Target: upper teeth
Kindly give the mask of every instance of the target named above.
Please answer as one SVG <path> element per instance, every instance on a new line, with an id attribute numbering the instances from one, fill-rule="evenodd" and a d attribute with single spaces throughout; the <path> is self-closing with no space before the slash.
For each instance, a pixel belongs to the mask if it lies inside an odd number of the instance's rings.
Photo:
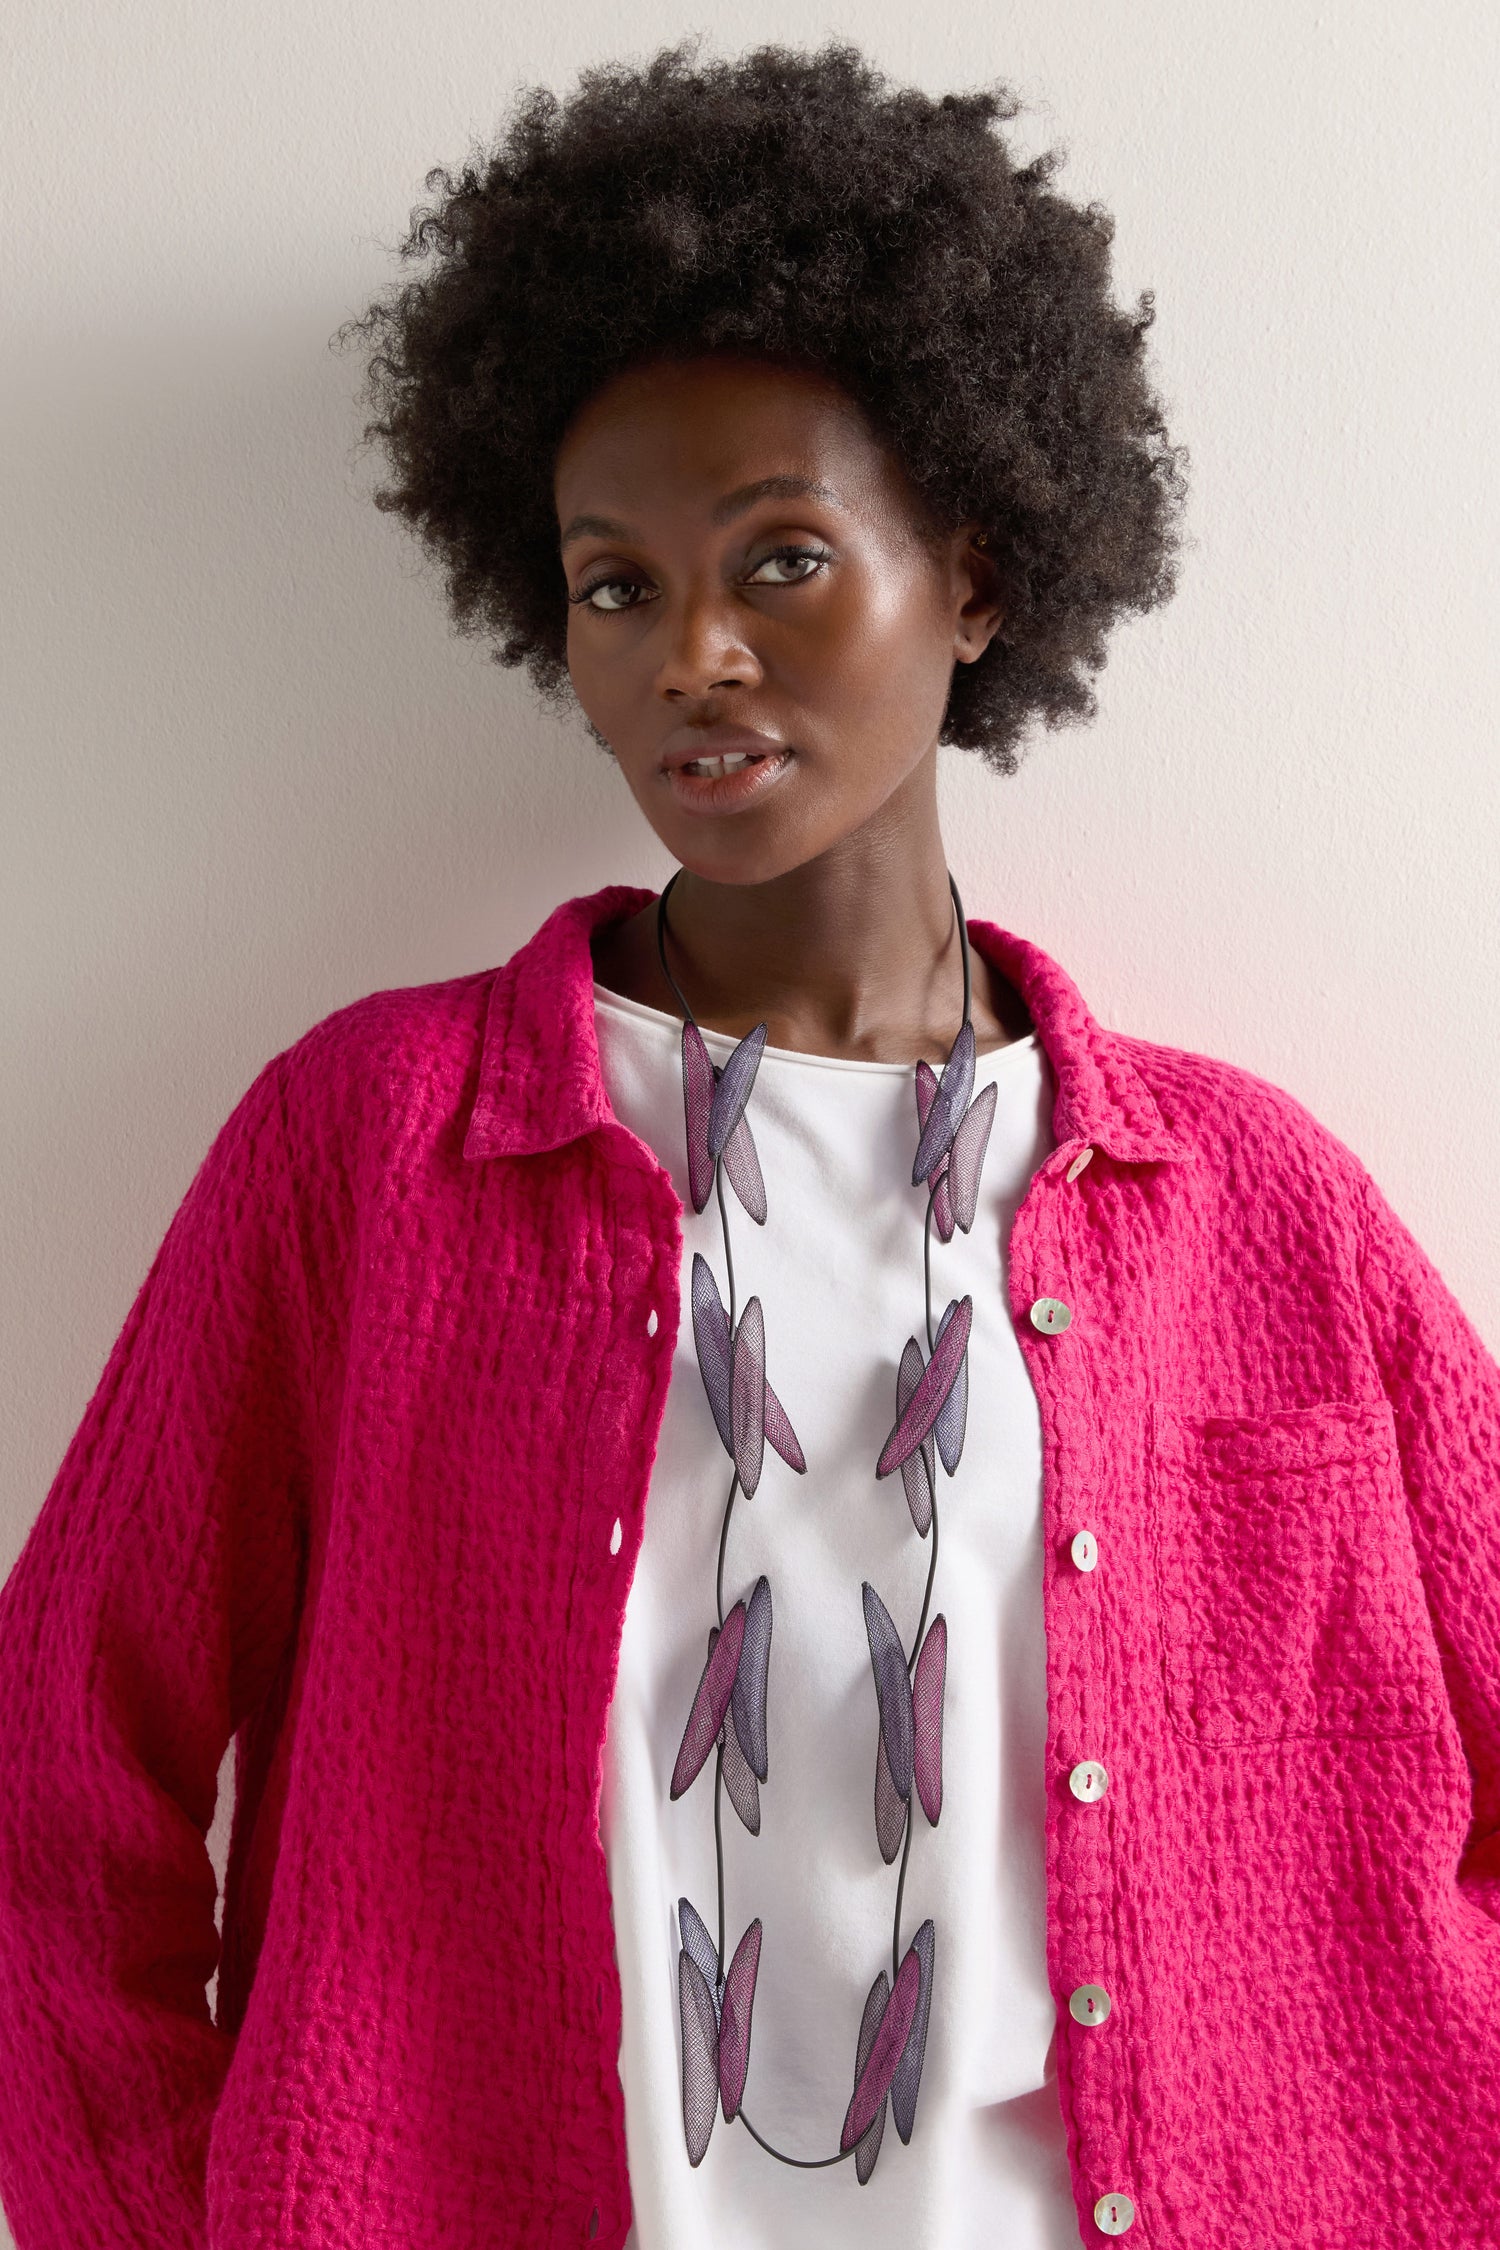
<path id="1" fill-rule="evenodd" d="M 748 762 L 752 754 L 746 753 L 733 753 L 714 758 L 704 758 L 689 762 L 685 771 L 711 778 L 718 778 Z"/>

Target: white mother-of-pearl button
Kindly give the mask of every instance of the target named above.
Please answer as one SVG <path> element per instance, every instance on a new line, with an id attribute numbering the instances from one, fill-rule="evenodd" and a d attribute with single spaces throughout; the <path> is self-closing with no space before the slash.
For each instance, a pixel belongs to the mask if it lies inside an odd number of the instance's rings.
<path id="1" fill-rule="evenodd" d="M 1091 1160 L 1094 1153 L 1092 1146 L 1085 1145 L 1076 1155 L 1066 1174 L 1067 1182 L 1074 1181 Z"/>
<path id="2" fill-rule="evenodd" d="M 1112 2000 L 1105 1989 L 1095 1984 L 1086 1984 L 1075 1989 L 1069 1998 L 1069 2011 L 1074 2020 L 1082 2025 L 1093 2026 L 1102 2024 L 1111 2012 Z"/>
<path id="3" fill-rule="evenodd" d="M 1067 1328 L 1071 1321 L 1072 1315 L 1070 1308 L 1062 1301 L 1052 1297 L 1043 1296 L 1031 1305 L 1029 1316 L 1033 1326 L 1039 1330 L 1048 1333 L 1059 1332 Z"/>
<path id="4" fill-rule="evenodd" d="M 1098 1549 L 1096 1537 L 1091 1531 L 1081 1530 L 1073 1536 L 1070 1548 L 1071 1559 L 1080 1572 L 1091 1572 L 1096 1568 L 1098 1560 Z"/>
<path id="5" fill-rule="evenodd" d="M 658 1331 L 659 1323 L 657 1311 L 653 1308 L 649 1313 L 646 1326 L 648 1336 L 654 1337 Z"/>
<path id="6" fill-rule="evenodd" d="M 1100 2198 L 1095 2204 L 1093 2214 L 1094 2222 L 1101 2232 L 1107 2235 L 1120 2235 L 1127 2231 L 1134 2221 L 1135 2211 L 1133 2203 L 1129 2197 L 1122 2194 L 1111 2194 Z"/>
<path id="7" fill-rule="evenodd" d="M 621 1519 L 615 1518 L 610 1539 L 610 1551 L 612 1555 L 617 1555 L 621 1547 L 623 1534 Z"/>
<path id="8" fill-rule="evenodd" d="M 1075 1764 L 1068 1776 L 1070 1790 L 1080 1802 L 1094 1802 L 1103 1795 L 1108 1785 L 1108 1777 L 1105 1768 L 1097 1761 L 1088 1760 Z"/>

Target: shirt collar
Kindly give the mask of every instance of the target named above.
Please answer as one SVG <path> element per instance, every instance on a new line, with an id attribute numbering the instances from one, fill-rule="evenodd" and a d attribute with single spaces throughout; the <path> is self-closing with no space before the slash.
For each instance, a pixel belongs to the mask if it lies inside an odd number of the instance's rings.
<path id="1" fill-rule="evenodd" d="M 603 1083 L 596 1033 L 591 935 L 597 927 L 639 911 L 657 894 L 630 886 L 612 886 L 563 903 L 505 965 L 495 971 L 487 1009 L 477 1088 L 462 1150 L 467 1159 L 542 1154 L 615 1120 Z M 1124 1162 L 1191 1158 L 1194 1148 L 1183 1131 L 1169 1124 L 1121 1038 L 1096 1021 L 1067 972 L 1038 946 L 989 922 L 969 921 L 971 944 L 1021 992 L 1056 1079 L 1053 1142 L 1091 1143 Z"/>

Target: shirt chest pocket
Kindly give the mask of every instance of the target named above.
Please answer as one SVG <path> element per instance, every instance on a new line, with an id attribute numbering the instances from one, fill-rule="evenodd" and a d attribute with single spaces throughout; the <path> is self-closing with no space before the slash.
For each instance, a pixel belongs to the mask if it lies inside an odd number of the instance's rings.
<path id="1" fill-rule="evenodd" d="M 1387 1402 L 1330 1402 L 1258 1416 L 1194 1414 L 1170 1404 L 1153 1406 L 1151 1433 L 1152 1530 L 1168 1709 L 1175 1726 L 1201 1744 L 1243 1744 L 1300 1736 L 1398 1736 L 1428 1731 L 1440 1722 L 1444 1696 L 1442 1676 L 1410 1537 L 1394 1425 Z"/>

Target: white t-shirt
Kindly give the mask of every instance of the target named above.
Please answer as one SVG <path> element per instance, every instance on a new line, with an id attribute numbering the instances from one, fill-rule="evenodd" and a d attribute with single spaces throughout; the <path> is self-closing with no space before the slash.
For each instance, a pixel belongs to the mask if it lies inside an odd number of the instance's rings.
<path id="1" fill-rule="evenodd" d="M 621 2069 L 634 2219 L 626 2250 L 1076 2250 L 1080 2238 L 1053 2065 L 1055 2012 L 1045 1968 L 1044 1703 L 1039 1412 L 1009 1316 L 1004 1260 L 1013 1216 L 1051 1142 L 1052 1071 L 1033 1034 L 979 1059 L 975 1086 L 997 1085 L 997 1104 L 973 1231 L 932 1243 L 934 1321 L 951 1298 L 973 1295 L 967 1439 L 953 1478 L 937 1470 L 938 1556 L 929 1617 L 947 1618 L 941 1819 L 930 1828 L 914 1791 L 899 1951 L 929 1915 L 935 1922 L 934 1992 L 913 2134 L 903 2145 L 889 2115 L 873 2177 L 861 2188 L 852 2158 L 814 2170 L 780 2164 L 720 2110 L 702 2163 L 690 2166 L 682 2120 L 677 1904 L 684 1894 L 717 1936 L 713 1756 L 675 1804 L 668 1788 L 714 1624 L 719 1536 L 733 1468 L 717 1433 L 695 1356 L 689 1289 L 693 1251 L 705 1255 L 728 1303 L 717 1203 L 694 1215 L 686 1175 L 679 1021 L 595 987 L 603 1079 L 616 1115 L 667 1166 L 685 1206 L 682 1317 L 607 1725 L 600 1808 L 623 1993 Z M 909 1185 L 918 1127 L 912 1068 L 765 1050 L 748 1109 L 766 1185 L 768 1221 L 757 1227 L 725 1183 L 739 1301 L 762 1300 L 768 1372 L 808 1460 L 799 1477 L 767 1446 L 758 1490 L 735 1498 L 725 1558 L 724 1610 L 767 1574 L 773 1604 L 761 1834 L 752 1837 L 723 1795 L 726 1964 L 754 1916 L 764 1925 L 742 2117 L 786 2155 L 814 2160 L 837 2154 L 866 1996 L 882 1966 L 889 1977 L 899 1861 L 882 1861 L 872 1810 L 879 1720 L 860 1586 L 871 1581 L 910 1651 L 931 1560 L 931 1536 L 917 1536 L 898 1472 L 877 1482 L 873 1468 L 896 1417 L 896 1371 L 907 1336 L 924 1334 L 923 1192 Z M 708 1031 L 709 1055 L 722 1065 L 734 1042 Z"/>

